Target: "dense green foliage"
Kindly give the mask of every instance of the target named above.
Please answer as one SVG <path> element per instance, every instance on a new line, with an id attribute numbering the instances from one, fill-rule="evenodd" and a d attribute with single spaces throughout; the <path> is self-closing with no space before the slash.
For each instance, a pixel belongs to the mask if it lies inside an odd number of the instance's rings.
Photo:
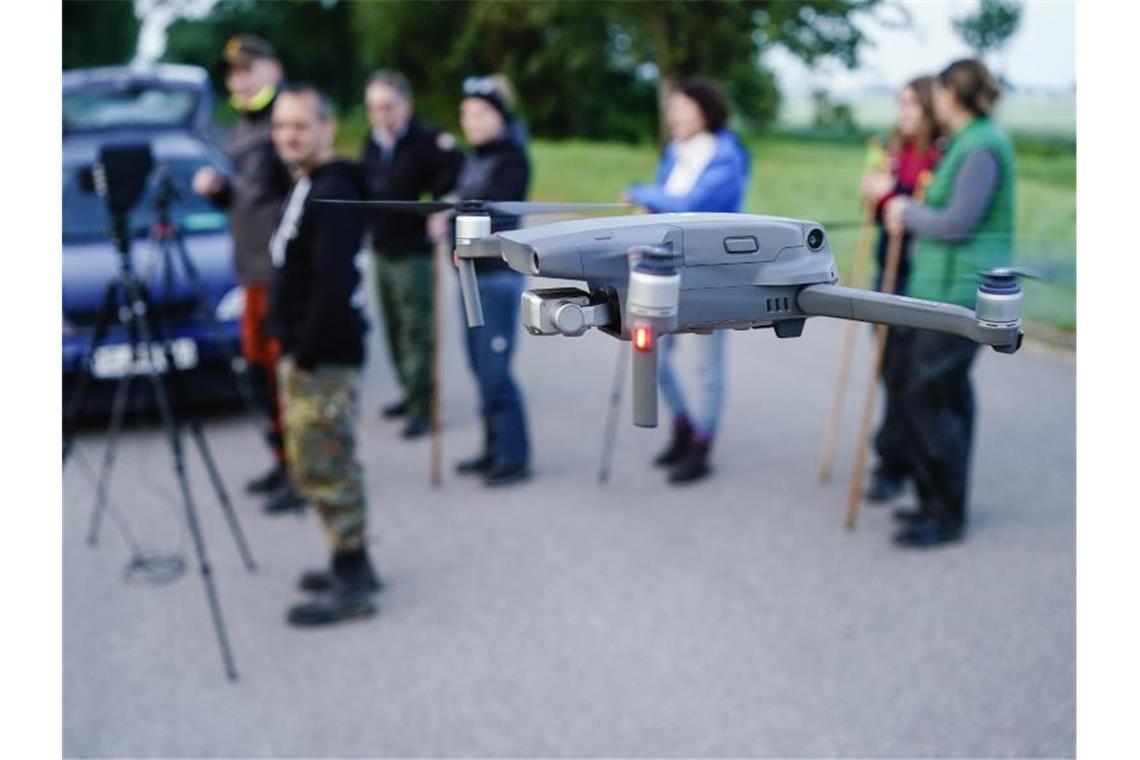
<path id="1" fill-rule="evenodd" d="M 759 58 L 763 50 L 779 45 L 809 63 L 828 56 L 854 67 L 865 36 L 852 19 L 870 12 L 881 0 L 724 0 L 714 3 L 672 0 L 649 3 L 495 0 L 356 2 L 220 0 L 205 18 L 178 20 L 169 28 L 166 60 L 214 67 L 226 38 L 241 31 L 259 34 L 276 44 L 290 77 L 308 80 L 327 90 L 345 111 L 358 110 L 361 88 L 369 72 L 378 67 L 397 68 L 409 77 L 417 94 L 417 109 L 428 119 L 454 127 L 461 82 L 467 76 L 502 71 L 516 83 L 521 111 L 534 135 L 639 141 L 660 134 L 657 106 L 668 86 L 681 77 L 700 74 L 723 81 L 736 113 L 736 127 L 755 133 L 774 119 L 780 103 L 776 83 Z"/>
<path id="2" fill-rule="evenodd" d="M 62 69 L 127 63 L 135 54 L 140 24 L 135 15 L 132 0 L 103 0 L 99 2 L 82 2 L 78 0 L 69 0 L 62 3 Z"/>

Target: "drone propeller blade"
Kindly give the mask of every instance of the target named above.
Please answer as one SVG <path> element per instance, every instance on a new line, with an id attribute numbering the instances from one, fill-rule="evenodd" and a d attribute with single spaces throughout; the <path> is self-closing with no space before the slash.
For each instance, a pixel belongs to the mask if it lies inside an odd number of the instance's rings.
<path id="1" fill-rule="evenodd" d="M 1009 276 L 1040 281 L 1047 283 L 1063 283 L 1072 281 L 1073 277 L 1072 265 L 1060 264 L 1042 264 L 1030 267 L 1020 266 L 1000 267 L 980 272 L 984 276 Z"/>
<path id="2" fill-rule="evenodd" d="M 502 202 L 487 202 L 484 206 L 488 209 L 499 213 L 518 216 L 529 215 L 575 213 L 586 211 L 622 209 L 629 208 L 627 204 L 560 203 L 531 202 L 521 201 L 517 202 L 506 201 Z"/>
<path id="3" fill-rule="evenodd" d="M 426 215 L 455 208 L 457 204 L 444 201 L 397 201 L 375 200 L 362 201 L 329 199 L 314 199 L 314 203 L 375 212 L 383 212 L 412 213 Z"/>

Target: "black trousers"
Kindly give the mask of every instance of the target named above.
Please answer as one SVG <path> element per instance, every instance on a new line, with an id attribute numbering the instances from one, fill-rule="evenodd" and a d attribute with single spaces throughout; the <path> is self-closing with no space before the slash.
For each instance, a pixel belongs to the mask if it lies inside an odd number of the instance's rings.
<path id="1" fill-rule="evenodd" d="M 911 476 L 907 425 L 904 418 L 904 385 L 908 372 L 907 368 L 906 343 L 909 339 L 902 328 L 888 328 L 882 363 L 881 373 L 884 389 L 885 410 L 883 419 L 873 441 L 878 456 L 877 475 L 892 479 L 900 479 Z"/>
<path id="2" fill-rule="evenodd" d="M 893 417 L 886 429 L 887 451 L 907 468 L 916 485 L 922 509 L 937 519 L 964 522 L 966 518 L 970 458 L 974 425 L 975 403 L 969 372 L 977 351 L 977 344 L 965 338 L 933 331 L 893 327 L 889 342 L 894 354 L 890 373 L 895 384 Z M 888 395 L 888 408 L 893 400 Z"/>

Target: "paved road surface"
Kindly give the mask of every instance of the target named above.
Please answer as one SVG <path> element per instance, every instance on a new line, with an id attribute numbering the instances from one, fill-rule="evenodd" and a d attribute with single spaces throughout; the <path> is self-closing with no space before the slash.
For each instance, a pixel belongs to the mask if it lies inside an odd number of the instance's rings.
<path id="1" fill-rule="evenodd" d="M 712 481 L 682 490 L 669 488 L 647 464 L 665 432 L 634 429 L 624 407 L 612 483 L 601 489 L 593 481 L 617 344 L 603 336 L 522 339 L 517 360 L 533 424 L 537 479 L 525 487 L 493 492 L 449 475 L 440 491 L 427 486 L 428 443 L 405 443 L 374 411 L 394 395 L 388 359 L 372 342 L 360 432 L 368 482 L 375 556 L 388 583 L 379 617 L 326 631 L 296 631 L 282 623 L 297 572 L 324 560 L 316 516 L 265 518 L 239 485 L 268 462 L 252 429 L 239 415 L 211 418 L 207 430 L 261 567 L 254 576 L 244 573 L 198 460 L 190 468 L 241 676 L 237 686 L 225 682 L 197 572 L 160 588 L 121 581 L 127 548 L 110 523 L 97 550 L 83 544 L 93 489 L 77 461 L 64 473 L 64 749 L 66 756 L 648 756 L 749 755 L 806 756 L 1063 756 L 1075 753 L 1075 364 L 1073 358 L 1030 347 L 1012 357 L 982 351 L 975 372 L 979 403 L 971 537 L 960 546 L 920 554 L 896 549 L 887 541 L 892 524 L 884 509 L 869 508 L 855 533 L 842 530 L 842 508 L 858 410 L 852 394 L 836 480 L 816 483 L 817 456 L 843 325 L 817 318 L 799 340 L 779 341 L 768 331 L 730 335 L 729 398 Z M 112 489 L 117 507 L 146 549 L 190 553 L 167 453 L 156 429 L 138 428 L 126 438 Z M 460 353 L 457 304 L 447 326 L 445 456 L 450 461 L 474 451 L 480 439 L 471 383 Z M 97 462 L 102 435 L 89 431 L 80 442 L 83 459 Z M 863 326 L 855 378 L 864 378 L 871 331 Z"/>

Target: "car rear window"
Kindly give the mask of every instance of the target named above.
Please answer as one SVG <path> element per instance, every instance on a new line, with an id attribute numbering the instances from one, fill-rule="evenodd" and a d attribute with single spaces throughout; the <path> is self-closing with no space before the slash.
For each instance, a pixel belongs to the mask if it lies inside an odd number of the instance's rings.
<path id="1" fill-rule="evenodd" d="M 81 172 L 89 167 L 75 165 L 63 167 L 62 217 L 64 241 L 86 240 L 108 238 L 110 233 L 110 218 L 104 201 L 81 182 Z M 166 168 L 177 194 L 171 205 L 172 218 L 185 233 L 216 232 L 226 229 L 226 218 L 224 214 L 191 190 L 190 182 L 194 172 L 206 163 L 198 159 L 182 159 L 170 161 L 157 161 L 156 166 Z M 160 173 L 157 168 L 151 174 L 143 197 L 132 211 L 129 222 L 135 235 L 144 234 L 157 222 L 156 202 L 159 196 Z"/>
<path id="2" fill-rule="evenodd" d="M 172 88 L 168 85 L 134 83 L 122 87 L 99 86 L 64 93 L 62 110 L 64 131 L 81 131 L 123 127 L 168 127 L 187 126 L 191 124 L 199 94 L 193 90 Z"/>

